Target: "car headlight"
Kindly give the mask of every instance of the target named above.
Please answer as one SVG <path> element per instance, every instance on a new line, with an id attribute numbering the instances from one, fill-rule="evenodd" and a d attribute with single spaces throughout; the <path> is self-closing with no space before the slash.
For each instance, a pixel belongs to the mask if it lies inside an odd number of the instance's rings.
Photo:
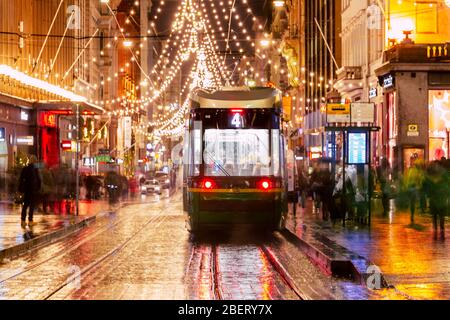
<path id="1" fill-rule="evenodd" d="M 148 189 L 144 186 L 142 186 L 141 189 L 141 191 L 145 191 Z"/>
<path id="2" fill-rule="evenodd" d="M 161 189 L 159 188 L 161 187 L 157 186 L 156 185 L 155 190 L 159 190 L 158 191 Z"/>

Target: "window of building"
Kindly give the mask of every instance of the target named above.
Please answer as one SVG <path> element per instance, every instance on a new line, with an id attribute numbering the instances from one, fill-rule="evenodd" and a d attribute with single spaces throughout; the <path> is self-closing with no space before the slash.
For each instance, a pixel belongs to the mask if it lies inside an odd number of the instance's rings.
<path id="1" fill-rule="evenodd" d="M 443 157 L 449 157 L 450 155 L 449 149 L 450 139 L 450 90 L 430 90 L 429 93 L 429 159 L 432 161 L 439 160 Z"/>

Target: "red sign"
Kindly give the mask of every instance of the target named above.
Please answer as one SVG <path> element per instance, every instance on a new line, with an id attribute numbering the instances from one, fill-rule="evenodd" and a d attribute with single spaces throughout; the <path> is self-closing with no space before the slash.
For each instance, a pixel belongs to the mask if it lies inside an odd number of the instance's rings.
<path id="1" fill-rule="evenodd" d="M 57 118 L 55 114 L 49 112 L 46 112 L 42 113 L 42 125 L 46 127 L 50 127 L 53 128 L 57 127 Z"/>
<path id="2" fill-rule="evenodd" d="M 62 150 L 66 151 L 70 151 L 72 148 L 72 141 L 68 140 L 64 140 L 61 142 L 61 146 Z"/>

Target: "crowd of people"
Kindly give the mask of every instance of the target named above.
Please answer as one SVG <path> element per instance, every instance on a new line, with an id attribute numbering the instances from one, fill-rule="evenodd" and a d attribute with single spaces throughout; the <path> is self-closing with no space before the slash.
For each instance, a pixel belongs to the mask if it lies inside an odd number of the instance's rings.
<path id="1" fill-rule="evenodd" d="M 441 237 L 445 237 L 445 217 L 450 215 L 450 160 L 444 158 L 440 160 L 428 163 L 418 160 L 413 163 L 411 167 L 402 174 L 396 170 L 391 170 L 386 159 L 382 159 L 379 165 L 371 170 L 370 181 L 364 181 L 364 174 L 358 174 L 353 166 L 347 167 L 345 174 L 339 168 L 332 172 L 330 162 L 323 160 L 314 163 L 311 174 L 301 170 L 298 179 L 298 187 L 301 205 L 306 207 L 306 199 L 311 197 L 314 202 L 314 210 L 321 212 L 324 220 L 330 220 L 334 223 L 339 220 L 358 219 L 367 215 L 370 202 L 369 187 L 372 195 L 377 195 L 381 199 L 383 214 L 387 215 L 391 209 L 393 199 L 396 210 L 409 210 L 411 217 L 411 225 L 415 225 L 415 215 L 418 207 L 422 213 L 428 212 L 432 217 L 434 229 L 436 236 L 440 230 Z"/>
<path id="2" fill-rule="evenodd" d="M 22 205 L 22 216 L 21 214 L 22 225 L 26 223 L 27 214 L 28 216 L 28 223 L 32 224 L 34 212 L 41 204 L 43 213 L 53 212 L 54 213 L 73 213 L 73 207 L 76 196 L 76 171 L 64 165 L 50 168 L 38 164 L 35 156 L 30 156 L 28 163 L 20 172 L 17 184 L 12 184 L 10 189 L 15 190 L 15 202 Z M 80 175 L 79 184 L 80 189 L 79 198 L 83 200 L 90 200 L 109 199 L 110 203 L 116 203 L 120 198 L 125 199 L 132 195 L 138 194 L 138 182 L 133 178 L 129 178 L 112 171 L 101 176 L 89 175 Z"/>

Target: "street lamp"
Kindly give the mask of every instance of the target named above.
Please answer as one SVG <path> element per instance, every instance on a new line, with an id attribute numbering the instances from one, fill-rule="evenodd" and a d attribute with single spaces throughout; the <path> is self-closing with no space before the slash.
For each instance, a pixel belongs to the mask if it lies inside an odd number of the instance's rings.
<path id="1" fill-rule="evenodd" d="M 124 47 L 130 48 L 131 46 L 132 48 L 133 42 L 130 40 L 124 40 L 123 43 Z"/>
<path id="2" fill-rule="evenodd" d="M 280 8 L 284 7 L 285 3 L 285 1 L 273 1 L 273 3 L 274 7 L 279 8 Z"/>
<path id="3" fill-rule="evenodd" d="M 260 41 L 261 46 L 264 47 L 268 47 L 270 44 L 270 40 L 264 39 Z"/>

